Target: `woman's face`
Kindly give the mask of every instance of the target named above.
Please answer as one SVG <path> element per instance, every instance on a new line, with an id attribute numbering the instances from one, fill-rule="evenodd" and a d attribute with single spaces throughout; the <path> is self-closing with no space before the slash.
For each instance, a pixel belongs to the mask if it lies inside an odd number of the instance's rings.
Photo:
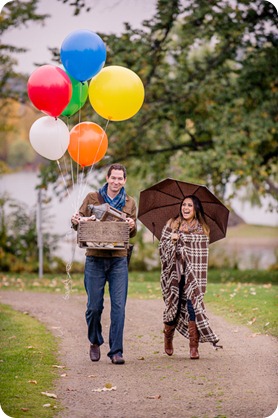
<path id="1" fill-rule="evenodd" d="M 188 222 L 192 221 L 195 216 L 194 204 L 191 198 L 187 198 L 183 201 L 182 205 L 181 210 L 183 218 Z"/>

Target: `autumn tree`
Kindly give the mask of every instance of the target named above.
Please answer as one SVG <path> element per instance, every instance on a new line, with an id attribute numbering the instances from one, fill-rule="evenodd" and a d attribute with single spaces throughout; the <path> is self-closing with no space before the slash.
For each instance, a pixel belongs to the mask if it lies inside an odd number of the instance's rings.
<path id="1" fill-rule="evenodd" d="M 134 30 L 127 23 L 125 32 L 119 37 L 115 35 L 104 37 L 109 47 L 109 63 L 127 66 L 137 72 L 144 82 L 146 93 L 144 106 L 132 120 L 111 124 L 108 129 L 110 141 L 109 155 L 113 161 L 122 160 L 129 166 L 129 172 L 145 180 L 146 185 L 167 175 L 208 184 L 223 196 L 228 183 L 233 182 L 235 190 L 247 185 L 260 196 L 277 193 L 275 182 L 277 178 L 276 152 L 277 148 L 277 69 L 278 58 L 277 15 L 274 6 L 266 1 L 205 1 L 201 0 L 183 1 L 173 1 L 159 0 L 157 4 L 157 12 L 153 19 L 145 21 L 143 30 Z"/>
<path id="2" fill-rule="evenodd" d="M 143 81 L 146 95 L 143 107 L 134 118 L 121 122 L 110 122 L 107 129 L 109 141 L 108 158 L 99 163 L 98 167 L 119 160 L 127 165 L 129 174 L 142 187 L 167 176 L 208 184 L 222 197 L 230 183 L 234 184 L 234 193 L 243 186 L 248 188 L 259 198 L 267 194 L 277 195 L 277 162 L 275 153 L 277 146 L 277 78 L 276 70 L 278 58 L 277 15 L 274 5 L 264 0 L 236 0 L 232 2 L 227 0 L 157 0 L 156 13 L 151 19 L 144 21 L 141 29 L 134 28 L 127 22 L 121 36 L 100 34 L 107 46 L 107 65 L 122 65 L 135 71 Z M 82 110 L 82 119 L 94 121 L 104 127 L 106 122 L 94 112 L 88 102 Z M 76 15 L 90 6 L 87 0 L 62 1 L 74 6 Z M 42 174 L 42 182 L 55 181 L 54 168 L 51 164 Z M 59 62 L 59 48 L 53 51 L 53 62 Z M 77 124 L 79 114 L 69 119 L 71 125 Z"/>

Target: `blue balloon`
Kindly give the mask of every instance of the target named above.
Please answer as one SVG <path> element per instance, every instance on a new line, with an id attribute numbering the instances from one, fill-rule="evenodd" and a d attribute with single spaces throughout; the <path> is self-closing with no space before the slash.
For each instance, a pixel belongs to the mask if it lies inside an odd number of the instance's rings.
<path id="1" fill-rule="evenodd" d="M 83 82 L 88 80 L 96 75 L 104 66 L 106 59 L 106 46 L 100 36 L 95 33 L 88 30 L 76 30 L 78 31 L 71 32 L 64 40 L 61 47 L 60 55 L 62 63 L 69 74 L 78 81 Z"/>

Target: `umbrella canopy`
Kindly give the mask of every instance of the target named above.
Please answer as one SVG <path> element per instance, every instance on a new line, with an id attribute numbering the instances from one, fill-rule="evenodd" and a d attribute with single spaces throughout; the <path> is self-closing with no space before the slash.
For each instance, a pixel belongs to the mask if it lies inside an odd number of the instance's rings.
<path id="1" fill-rule="evenodd" d="M 220 201 L 206 186 L 194 184 L 168 178 L 140 192 L 138 218 L 153 234 L 160 241 L 163 226 L 164 227 L 169 218 L 176 217 L 179 213 L 181 201 L 188 195 L 194 195 L 198 197 L 203 206 L 206 217 L 206 221 L 210 228 L 210 244 L 225 237 L 228 223 L 229 211 Z"/>

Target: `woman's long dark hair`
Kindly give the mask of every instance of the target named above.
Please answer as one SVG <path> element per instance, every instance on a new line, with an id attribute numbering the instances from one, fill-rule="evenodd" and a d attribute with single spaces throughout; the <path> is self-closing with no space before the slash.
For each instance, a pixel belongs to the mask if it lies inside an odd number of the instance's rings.
<path id="1" fill-rule="evenodd" d="M 193 195 L 188 195 L 184 197 L 184 198 L 181 202 L 180 206 L 179 215 L 182 220 L 183 218 L 182 211 L 182 207 L 184 200 L 188 198 L 192 200 L 196 217 L 196 218 L 202 226 L 204 231 L 206 235 L 209 235 L 210 229 L 206 221 L 206 217 L 204 211 L 203 206 L 200 200 L 197 196 Z"/>

